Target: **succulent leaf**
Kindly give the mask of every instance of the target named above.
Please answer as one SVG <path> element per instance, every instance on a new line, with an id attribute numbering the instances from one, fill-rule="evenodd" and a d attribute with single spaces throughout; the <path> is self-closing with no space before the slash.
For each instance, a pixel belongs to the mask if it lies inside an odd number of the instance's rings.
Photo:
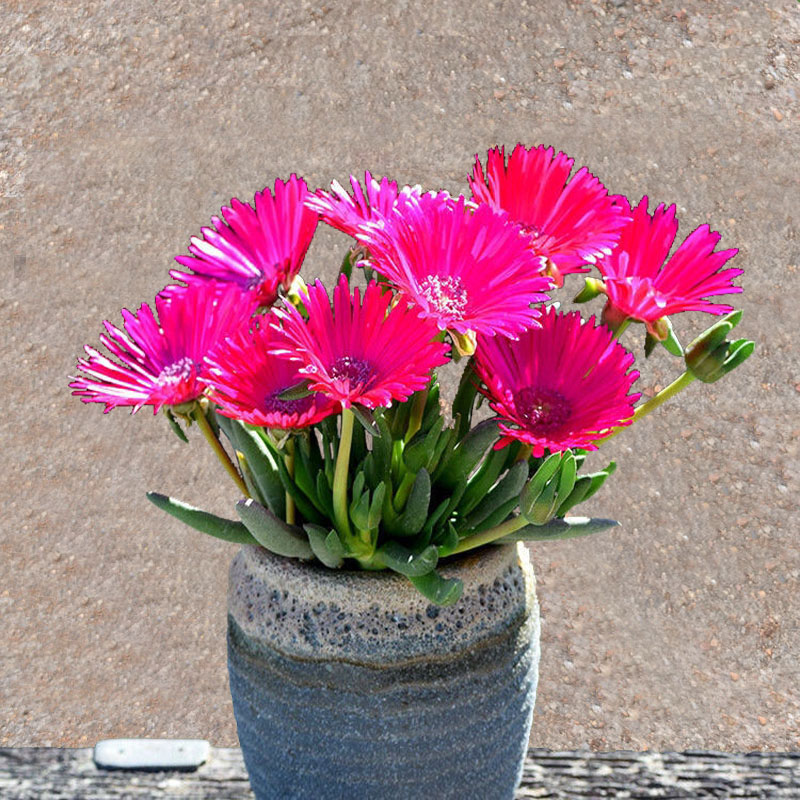
<path id="1" fill-rule="evenodd" d="M 309 544 L 307 537 L 300 528 L 288 524 L 274 515 L 271 511 L 251 498 L 237 501 L 236 508 L 242 521 L 253 536 L 262 546 L 278 555 L 303 559 L 310 559 L 314 555 Z"/>
<path id="2" fill-rule="evenodd" d="M 403 546 L 394 540 L 390 540 L 377 549 L 374 560 L 395 571 L 408 577 L 421 577 L 434 569 L 438 560 L 438 548 L 432 545 L 417 553 Z"/>
<path id="3" fill-rule="evenodd" d="M 507 543 L 515 541 L 539 541 L 576 538 L 585 536 L 619 526 L 618 522 L 610 519 L 578 517 L 570 518 L 555 518 L 542 525 L 528 525 L 504 538 L 496 540 L 496 543 Z"/>
<path id="4" fill-rule="evenodd" d="M 461 596 L 463 589 L 463 583 L 458 579 L 444 579 L 435 569 L 419 577 L 408 576 L 411 583 L 429 600 L 436 605 L 445 606 L 454 604 Z"/>
<path id="5" fill-rule="evenodd" d="M 340 568 L 343 562 L 343 553 L 340 542 L 334 531 L 330 531 L 323 527 L 310 523 L 306 523 L 303 527 L 308 537 L 309 544 L 314 555 L 317 559 L 327 567 L 332 568 Z M 335 539 L 339 546 L 338 550 L 333 550 L 328 546 L 329 537 L 332 532 Z"/>
<path id="6" fill-rule="evenodd" d="M 197 530 L 225 541 L 241 544 L 259 544 L 242 523 L 237 521 L 226 519 L 202 510 L 168 496 L 153 492 L 148 492 L 147 497 L 154 505 L 181 521 Z"/>

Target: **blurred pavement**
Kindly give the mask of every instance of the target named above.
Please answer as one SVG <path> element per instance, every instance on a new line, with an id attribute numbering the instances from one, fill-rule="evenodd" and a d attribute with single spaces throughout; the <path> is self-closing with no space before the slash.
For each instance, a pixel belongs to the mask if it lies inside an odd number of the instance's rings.
<path id="1" fill-rule="evenodd" d="M 722 234 L 721 247 L 739 247 L 744 319 L 737 333 L 759 341 L 755 356 L 731 377 L 709 387 L 697 385 L 603 450 L 620 468 L 586 511 L 620 519 L 622 528 L 588 539 L 534 547 L 544 620 L 542 674 L 531 743 L 548 748 L 780 750 L 800 749 L 800 553 L 798 535 L 800 361 L 798 357 L 800 5 L 794 0 L 458 2 L 252 2 L 4 0 L 0 8 L 0 357 L 3 363 L 0 498 L 0 745 L 86 746 L 108 736 L 202 737 L 221 747 L 237 744 L 225 669 L 225 592 L 232 547 L 189 531 L 145 501 L 150 488 L 229 514 L 234 493 L 197 437 L 188 447 L 169 434 L 163 419 L 82 405 L 66 387 L 84 343 L 97 344 L 103 318 L 120 324 L 119 309 L 153 301 L 177 255 L 231 196 L 251 201 L 254 193 L 295 170 L 314 188 L 367 169 L 402 181 L 463 193 L 474 156 L 497 144 L 551 144 L 589 167 L 614 192 L 678 205 L 681 238 L 706 221 Z M 303 274 L 331 279 L 347 240 L 326 230 L 313 243 Z M 675 377 L 674 364 L 660 351 L 642 367 L 641 388 L 651 391 Z M 695 313 L 675 319 L 683 342 L 712 319 Z M 642 328 L 633 327 L 623 341 L 638 348 Z"/>

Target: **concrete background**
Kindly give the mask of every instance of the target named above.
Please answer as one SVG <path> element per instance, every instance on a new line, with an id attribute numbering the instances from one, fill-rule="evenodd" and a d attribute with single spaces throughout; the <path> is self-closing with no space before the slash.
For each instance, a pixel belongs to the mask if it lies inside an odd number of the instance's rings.
<path id="1" fill-rule="evenodd" d="M 245 199 L 295 170 L 316 187 L 364 171 L 462 192 L 474 156 L 497 144 L 552 144 L 591 168 L 613 192 L 678 204 L 682 238 L 704 221 L 723 234 L 721 246 L 741 248 L 733 264 L 744 268 L 741 334 L 759 341 L 755 356 L 733 376 L 711 387 L 696 386 L 603 450 L 620 461 L 619 471 L 586 510 L 620 519 L 622 528 L 595 538 L 534 547 L 544 619 L 542 677 L 532 742 L 549 748 L 701 748 L 783 750 L 800 748 L 798 474 L 800 364 L 796 348 L 797 313 L 800 6 L 795 0 L 457 2 L 250 2 L 5 0 L 0 7 L 0 228 L 3 469 L 0 473 L 0 745 L 86 745 L 113 736 L 199 736 L 221 746 L 237 744 L 225 673 L 225 591 L 231 547 L 187 530 L 146 503 L 145 490 L 161 490 L 224 513 L 235 495 L 200 440 L 182 446 L 160 418 L 81 405 L 66 387 L 84 343 L 97 343 L 103 318 L 120 323 L 119 309 L 150 301 L 166 282 L 171 259 L 232 195 Z M 347 241 L 327 231 L 314 242 L 304 275 L 332 276 Z M 675 367 L 661 351 L 642 367 L 641 387 L 651 392 L 674 377 Z M 711 318 L 695 314 L 675 319 L 684 342 Z M 639 347 L 639 327 L 625 335 L 626 345 Z"/>

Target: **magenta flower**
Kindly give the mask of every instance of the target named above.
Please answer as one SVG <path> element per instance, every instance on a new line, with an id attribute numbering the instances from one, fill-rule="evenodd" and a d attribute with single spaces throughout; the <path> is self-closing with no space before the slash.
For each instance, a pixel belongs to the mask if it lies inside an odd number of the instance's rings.
<path id="1" fill-rule="evenodd" d="M 185 287 L 169 285 L 155 297 L 157 317 L 146 303 L 134 314 L 123 308 L 124 331 L 105 321 L 106 335 L 101 335 L 101 341 L 120 364 L 87 345 L 85 349 L 89 359 L 79 359 L 77 367 L 86 375 L 76 376 L 70 386 L 84 402 L 101 402 L 106 404 L 105 413 L 117 406 L 132 406 L 133 413 L 145 405 L 152 405 L 155 413 L 164 405 L 175 406 L 195 400 L 202 394 L 204 387 L 198 380 L 205 371 L 203 359 L 213 346 L 245 325 L 255 308 L 254 298 L 236 286 L 206 282 Z"/>
<path id="2" fill-rule="evenodd" d="M 563 153 L 543 146 L 527 149 L 519 143 L 514 149 L 506 164 L 504 147 L 488 150 L 486 176 L 478 156 L 469 182 L 475 200 L 506 211 L 527 232 L 532 250 L 548 259 L 548 272 L 560 287 L 563 283 L 562 274 L 588 272 L 587 266 L 608 255 L 619 239 L 619 232 L 626 220 L 621 208 L 614 204 L 603 184 L 583 166 L 569 181 L 574 161 Z"/>
<path id="3" fill-rule="evenodd" d="M 541 318 L 541 328 L 527 330 L 516 342 L 501 338 L 479 338 L 475 361 L 477 373 L 488 389 L 483 393 L 489 398 L 491 408 L 499 415 L 499 427 L 504 435 L 495 447 L 501 447 L 516 439 L 531 445 L 533 457 L 541 457 L 545 451 L 556 452 L 571 448 L 597 449 L 593 442 L 607 434 L 611 428 L 630 423 L 639 394 L 627 394 L 640 373 L 628 370 L 635 358 L 617 342 L 608 328 L 594 326 L 594 317 L 584 323 L 578 313 L 561 314 L 551 307 Z"/>
<path id="4" fill-rule="evenodd" d="M 255 208 L 234 198 L 230 208 L 221 208 L 222 218 L 212 217 L 213 226 L 200 229 L 204 238 L 192 237 L 188 248 L 192 256 L 180 255 L 174 260 L 193 271 L 187 274 L 174 269 L 170 274 L 173 278 L 189 283 L 210 278 L 220 281 L 231 282 L 254 292 L 261 307 L 268 307 L 274 303 L 280 286 L 288 287 L 299 271 L 315 231 L 318 220 L 318 215 L 304 204 L 310 193 L 304 180 L 293 174 L 287 183 L 276 179 L 273 195 L 268 188 L 255 194 Z"/>
<path id="5" fill-rule="evenodd" d="M 217 403 L 221 414 L 255 425 L 286 430 L 307 427 L 339 411 L 339 403 L 320 393 L 315 393 L 296 399 L 282 399 L 280 395 L 305 381 L 305 376 L 301 375 L 297 363 L 272 354 L 275 349 L 289 350 L 292 345 L 283 332 L 270 322 L 275 316 L 268 316 L 261 319 L 252 331 L 244 329 L 215 348 L 206 359 L 208 371 L 200 381 L 209 387 L 211 399 Z"/>
<path id="6" fill-rule="evenodd" d="M 743 272 L 739 268 L 720 269 L 737 252 L 737 248 L 713 252 L 721 237 L 719 233 L 711 231 L 708 225 L 702 225 L 690 234 L 668 261 L 664 263 L 674 242 L 678 228 L 674 204 L 667 209 L 661 203 L 651 216 L 648 212 L 648 197 L 644 197 L 632 212 L 626 197 L 620 196 L 614 199 L 631 219 L 622 232 L 619 245 L 609 257 L 597 265 L 604 278 L 604 292 L 609 296 L 604 316 L 615 321 L 631 318 L 645 322 L 650 332 L 658 338 L 663 338 L 653 326 L 661 318 L 687 310 L 697 310 L 719 315 L 733 311 L 732 306 L 714 303 L 704 298 L 717 295 L 738 293 L 743 290 L 731 281 Z"/>
<path id="7" fill-rule="evenodd" d="M 383 177 L 379 182 L 366 170 L 364 189 L 353 175 L 349 176 L 353 192 L 349 195 L 338 181 L 332 181 L 330 192 L 319 190 L 306 200 L 307 207 L 319 214 L 322 220 L 333 227 L 355 238 L 359 238 L 361 227 L 365 222 L 373 222 L 385 219 L 396 206 L 403 206 L 408 198 L 414 196 L 418 197 L 421 193 L 420 187 L 405 186 L 400 188 L 396 182 Z M 444 198 L 447 193 L 441 193 Z"/>
<path id="8" fill-rule="evenodd" d="M 419 317 L 416 309 L 373 281 L 367 286 L 362 301 L 358 287 L 351 296 L 346 277 L 341 276 L 333 292 L 333 310 L 326 290 L 320 282 L 309 288 L 304 303 L 308 312 L 307 322 L 292 305 L 275 312 L 283 319 L 283 329 L 292 347 L 276 348 L 273 352 L 296 361 L 301 365 L 299 372 L 310 380 L 310 389 L 324 393 L 347 408 L 356 403 L 371 408 L 390 405 L 393 400 L 405 401 L 413 393 L 426 387 L 430 380 L 432 369 L 447 362 L 447 344 L 435 340 L 437 329 L 435 325 Z"/>
<path id="9" fill-rule="evenodd" d="M 445 203 L 440 197 L 426 195 L 409 200 L 382 223 L 365 225 L 362 238 L 375 260 L 373 266 L 418 306 L 422 315 L 434 321 L 441 330 L 448 329 L 463 335 L 469 332 L 512 336 L 534 323 L 540 312 L 530 306 L 549 299 L 543 292 L 551 285 L 550 279 L 542 275 L 542 260 L 531 252 L 518 227 L 486 205 L 472 209 L 463 198 Z"/>

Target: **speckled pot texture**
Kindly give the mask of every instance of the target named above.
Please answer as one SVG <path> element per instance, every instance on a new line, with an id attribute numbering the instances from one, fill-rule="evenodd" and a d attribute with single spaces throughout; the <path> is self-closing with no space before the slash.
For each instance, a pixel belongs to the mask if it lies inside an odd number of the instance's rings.
<path id="1" fill-rule="evenodd" d="M 245 546 L 234 559 L 230 572 L 228 657 L 231 690 L 239 737 L 253 790 L 258 800 L 298 798 L 357 800 L 403 798 L 501 800 L 514 797 L 528 743 L 537 684 L 539 655 L 539 616 L 534 577 L 527 551 L 521 544 L 487 548 L 439 566 L 444 577 L 461 577 L 465 590 L 459 603 L 447 608 L 434 607 L 402 577 L 384 572 L 342 572 L 275 556 L 260 548 Z"/>

